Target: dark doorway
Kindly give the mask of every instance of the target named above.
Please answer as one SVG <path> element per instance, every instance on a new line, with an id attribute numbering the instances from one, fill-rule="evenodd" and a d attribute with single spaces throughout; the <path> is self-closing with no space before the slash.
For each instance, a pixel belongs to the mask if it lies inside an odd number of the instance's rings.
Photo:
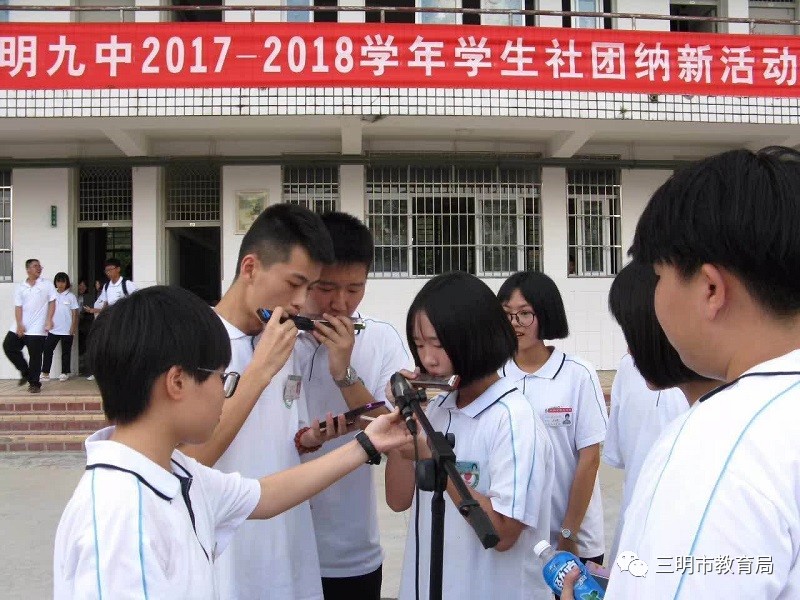
<path id="1" fill-rule="evenodd" d="M 178 285 L 194 293 L 211 305 L 215 305 L 221 297 L 221 240 L 219 227 L 167 227 L 167 279 L 169 284 Z"/>
<path id="2" fill-rule="evenodd" d="M 78 277 L 86 278 L 88 287 L 92 292 L 94 280 L 105 282 L 104 267 L 104 261 L 109 258 L 118 258 L 122 265 L 122 275 L 127 279 L 133 279 L 132 252 L 132 227 L 96 227 L 88 228 L 80 227 L 78 231 Z M 73 277 L 77 287 L 77 277 Z"/>

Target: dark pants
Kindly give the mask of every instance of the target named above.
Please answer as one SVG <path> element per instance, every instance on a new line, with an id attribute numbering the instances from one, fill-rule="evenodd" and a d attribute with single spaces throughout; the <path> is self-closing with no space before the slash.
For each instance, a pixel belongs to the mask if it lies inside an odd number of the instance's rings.
<path id="1" fill-rule="evenodd" d="M 382 565 L 378 569 L 370 573 L 360 576 L 337 578 L 322 578 L 322 587 L 325 600 L 380 600 L 381 596 L 382 570 Z"/>
<path id="2" fill-rule="evenodd" d="M 79 372 L 79 374 L 85 374 L 85 358 L 88 339 L 88 334 L 94 319 L 93 315 L 81 313 L 79 321 L 78 332 Z"/>
<path id="3" fill-rule="evenodd" d="M 43 357 L 42 372 L 49 374 L 51 368 L 54 350 L 61 341 L 62 355 L 61 363 L 62 367 L 62 373 L 71 373 L 71 354 L 73 342 L 73 335 L 57 335 L 48 333 L 45 341 Z"/>
<path id="4" fill-rule="evenodd" d="M 3 343 L 3 348 L 7 357 L 21 374 L 22 378 L 27 378 L 28 383 L 35 387 L 40 387 L 40 374 L 41 370 L 45 336 L 27 335 L 20 338 L 13 332 L 9 331 L 6 336 Z M 27 347 L 29 355 L 30 365 L 26 362 L 22 352 L 23 347 Z"/>

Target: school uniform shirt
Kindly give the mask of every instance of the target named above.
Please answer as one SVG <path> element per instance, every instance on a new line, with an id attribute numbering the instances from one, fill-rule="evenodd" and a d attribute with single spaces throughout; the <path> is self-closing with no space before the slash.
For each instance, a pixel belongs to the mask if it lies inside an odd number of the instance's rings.
<path id="1" fill-rule="evenodd" d="M 125 296 L 122 284 L 123 279 L 121 276 L 115 284 L 110 281 L 103 285 L 99 297 L 95 303 L 95 307 L 102 307 L 105 302 L 109 307 Z M 125 279 L 125 288 L 130 295 L 139 289 L 133 281 Z"/>
<path id="2" fill-rule="evenodd" d="M 336 578 L 360 576 L 374 571 L 383 563 L 383 553 L 380 543 L 373 467 L 365 464 L 314 497 L 310 501 L 322 577 Z M 399 334 L 390 324 L 365 317 L 366 328 L 357 333 L 350 363 L 376 401 L 387 401 L 387 407 L 392 407 L 386 396 L 386 386 L 392 374 L 404 368 L 413 368 L 413 362 L 406 352 Z M 309 333 L 300 333 L 294 352 L 302 373 L 309 418 L 312 422 L 316 418 L 323 420 L 328 412 L 337 415 L 350 410 L 341 391 L 334 383 L 329 371 L 329 353 L 326 347 L 317 343 Z M 325 443 L 319 451 L 302 455 L 303 462 L 312 460 L 351 441 L 355 435 L 345 435 Z"/>
<path id="3" fill-rule="evenodd" d="M 800 598 L 800 437 L 800 421 L 797 417 L 800 400 L 800 375 L 767 375 L 771 373 L 800 372 L 800 349 L 753 367 L 744 376 L 708 395 L 667 427 L 647 457 L 628 508 L 619 551 L 633 553 L 645 564 L 629 565 L 632 572 L 641 573 L 646 565 L 646 575 L 636 577 L 614 565 L 606 598 L 610 600 L 732 598 L 767 600 Z"/>
<path id="4" fill-rule="evenodd" d="M 544 423 L 554 449 L 556 477 L 552 499 L 550 544 L 558 544 L 578 461 L 579 450 L 605 440 L 608 418 L 603 393 L 594 367 L 581 359 L 554 349 L 549 359 L 535 374 L 523 372 L 512 359 L 500 370 L 500 374 L 516 384 L 531 404 Z M 605 551 L 603 510 L 598 477 L 596 478 L 591 499 L 577 535 L 578 556 L 588 558 L 602 555 Z"/>
<path id="5" fill-rule="evenodd" d="M 669 423 L 689 409 L 689 405 L 684 394 L 677 388 L 655 391 L 648 388 L 646 382 L 637 369 L 631 356 L 627 353 L 621 361 L 613 382 L 611 396 L 611 408 L 607 435 L 603 447 L 602 460 L 612 467 L 625 470 L 622 499 L 614 539 L 607 564 L 613 564 L 619 549 L 619 539 L 624 521 L 624 513 L 629 503 L 643 463 L 650 449 Z"/>
<path id="6" fill-rule="evenodd" d="M 62 600 L 103 598 L 117 600 L 149 598 L 218 599 L 213 562 L 224 550 L 236 529 L 256 508 L 261 494 L 259 483 L 236 474 L 224 474 L 204 466 L 176 450 L 172 453 L 172 473 L 128 446 L 109 440 L 115 427 L 108 427 L 90 436 L 86 441 L 87 467 L 61 518 L 56 534 L 54 557 L 54 599 Z"/>
<path id="7" fill-rule="evenodd" d="M 461 409 L 456 406 L 458 392 L 438 396 L 429 403 L 426 413 L 435 430 L 454 434 L 458 469 L 465 483 L 490 499 L 494 510 L 525 525 L 514 546 L 505 552 L 484 549 L 472 528 L 460 514 L 449 495 L 445 494 L 446 513 L 444 531 L 443 599 L 460 598 L 516 600 L 537 600 L 554 598 L 542 577 L 542 566 L 531 550 L 538 541 L 548 538 L 550 526 L 550 501 L 554 478 L 552 448 L 543 425 L 527 401 L 511 381 L 501 378 L 467 406 Z M 419 496 L 420 598 L 428 599 L 430 557 L 431 505 L 432 493 L 422 491 Z M 415 500 L 411 510 L 401 577 L 399 600 L 412 600 L 415 596 Z"/>
<path id="8" fill-rule="evenodd" d="M 294 508 L 265 521 L 249 521 L 239 528 L 228 551 L 217 563 L 221 595 L 226 600 L 256 600 L 260 599 L 283 600 L 322 600 L 321 579 L 312 519 L 308 502 L 304 502 Z M 238 433 L 214 467 L 224 472 L 239 472 L 246 477 L 259 478 L 301 464 L 294 442 L 295 432 L 308 421 L 300 373 L 294 364 L 294 357 L 290 356 L 287 362 L 264 390 Z M 259 339 L 248 336 L 220 317 L 231 339 L 232 360 L 227 369 L 243 373 L 252 359 L 254 345 Z"/>
<path id="9" fill-rule="evenodd" d="M 27 280 L 20 283 L 14 288 L 14 307 L 22 307 L 22 321 L 25 328 L 25 335 L 36 336 L 47 336 L 45 329 L 49 302 L 57 300 L 57 292 L 52 282 L 40 277 L 33 285 L 29 285 Z M 16 332 L 17 326 L 15 318 L 8 331 Z"/>
<path id="10" fill-rule="evenodd" d="M 77 299 L 73 293 L 66 289 L 65 291 L 57 294 L 55 310 L 53 321 L 54 321 L 54 326 L 50 333 L 54 335 L 70 335 L 72 323 L 73 311 L 79 309 L 79 305 Z"/>

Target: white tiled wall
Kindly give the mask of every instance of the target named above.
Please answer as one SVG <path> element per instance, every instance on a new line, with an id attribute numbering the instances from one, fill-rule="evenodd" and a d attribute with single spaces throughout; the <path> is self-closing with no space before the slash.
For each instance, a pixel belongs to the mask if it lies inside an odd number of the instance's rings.
<path id="1" fill-rule="evenodd" d="M 103 117 L 324 115 L 496 116 L 690 122 L 800 124 L 800 98 L 772 98 L 705 96 L 661 95 L 654 102 L 649 95 L 591 92 L 564 92 L 484 89 L 390 88 L 223 88 L 191 89 L 160 88 L 156 89 L 86 90 L 0 90 L 0 117 Z"/>

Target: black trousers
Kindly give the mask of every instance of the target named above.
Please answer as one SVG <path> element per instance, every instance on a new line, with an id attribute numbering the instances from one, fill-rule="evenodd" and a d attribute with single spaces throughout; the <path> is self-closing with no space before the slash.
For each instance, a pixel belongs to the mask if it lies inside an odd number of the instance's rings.
<path id="1" fill-rule="evenodd" d="M 9 331 L 6 336 L 3 343 L 4 353 L 21 374 L 22 377 L 27 378 L 28 383 L 35 387 L 40 387 L 40 376 L 44 346 L 46 336 L 29 335 L 25 335 L 21 339 L 13 332 Z M 30 364 L 27 363 L 22 353 L 24 347 L 28 348 Z"/>
<path id="2" fill-rule="evenodd" d="M 382 565 L 378 569 L 370 573 L 360 576 L 337 578 L 322 578 L 322 587 L 325 600 L 380 600 L 381 596 L 382 572 Z"/>
<path id="3" fill-rule="evenodd" d="M 49 374 L 52 364 L 53 354 L 56 347 L 61 342 L 62 355 L 61 356 L 62 373 L 71 373 L 71 356 L 73 341 L 73 335 L 59 335 L 48 333 L 44 345 L 43 355 L 42 372 Z"/>

